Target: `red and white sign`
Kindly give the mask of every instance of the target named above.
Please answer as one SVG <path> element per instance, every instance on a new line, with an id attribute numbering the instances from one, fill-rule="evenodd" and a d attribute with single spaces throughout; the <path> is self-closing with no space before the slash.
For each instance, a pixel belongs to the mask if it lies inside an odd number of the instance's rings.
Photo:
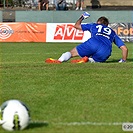
<path id="1" fill-rule="evenodd" d="M 84 32 L 80 30 L 75 29 L 74 27 L 74 23 L 47 23 L 47 29 L 46 34 L 47 32 L 46 37 L 46 42 L 83 42 L 90 38 L 91 36 L 90 32 L 86 31 L 87 32 Z"/>

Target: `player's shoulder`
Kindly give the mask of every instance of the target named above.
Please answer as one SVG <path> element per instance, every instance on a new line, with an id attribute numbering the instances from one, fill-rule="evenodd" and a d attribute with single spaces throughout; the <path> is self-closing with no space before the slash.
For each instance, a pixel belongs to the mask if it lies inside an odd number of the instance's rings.
<path id="1" fill-rule="evenodd" d="M 99 24 L 96 23 L 91 23 L 91 25 L 95 26 Z"/>
<path id="2" fill-rule="evenodd" d="M 82 25 L 93 25 L 95 23 L 82 23 Z"/>
<path id="3" fill-rule="evenodd" d="M 95 28 L 97 25 L 97 23 L 88 23 L 87 25 L 90 27 Z"/>

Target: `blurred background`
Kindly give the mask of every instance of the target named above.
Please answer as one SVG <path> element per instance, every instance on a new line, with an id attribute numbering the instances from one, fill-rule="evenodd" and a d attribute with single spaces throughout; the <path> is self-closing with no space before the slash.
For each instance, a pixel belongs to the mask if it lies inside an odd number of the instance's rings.
<path id="1" fill-rule="evenodd" d="M 125 2 L 125 0 L 110 0 L 112 1 L 104 0 L 84 0 L 83 10 L 94 9 L 101 10 L 108 9 L 109 11 L 109 9 L 113 10 L 111 9 L 127 10 L 133 9 L 133 0 L 129 0 Z M 39 0 L 0 0 L 0 8 L 1 10 L 5 9 L 20 10 L 37 10 L 39 9 L 38 5 L 39 7 Z M 75 10 L 76 6 L 77 0 L 66 0 L 67 6 L 68 8 L 65 10 Z M 49 10 L 53 10 L 55 9 L 54 0 L 49 0 Z"/>

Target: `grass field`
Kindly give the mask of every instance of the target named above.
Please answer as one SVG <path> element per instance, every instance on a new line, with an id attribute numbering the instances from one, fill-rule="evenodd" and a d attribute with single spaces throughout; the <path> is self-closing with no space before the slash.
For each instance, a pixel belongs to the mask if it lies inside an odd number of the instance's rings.
<path id="1" fill-rule="evenodd" d="M 22 131 L 24 133 L 93 133 L 122 133 L 122 122 L 133 122 L 133 97 L 132 92 L 133 72 L 132 67 L 133 69 L 133 44 L 127 42 L 127 46 L 129 50 L 129 54 L 128 59 L 126 63 L 118 63 L 118 61 L 121 57 L 121 51 L 113 44 L 113 49 L 112 56 L 108 59 L 106 63 L 95 63 L 75 64 L 71 64 L 70 61 L 60 64 L 47 64 L 43 61 L 48 57 L 57 58 L 64 52 L 69 50 L 78 44 L 74 43 L 8 43 L 0 43 L 0 70 L 1 74 L 0 87 L 0 101 L 1 105 L 4 101 L 11 99 L 18 99 L 24 102 L 29 107 L 31 115 L 31 122 L 28 128 Z M 6 131 L 0 127 L 0 133 L 6 133 Z"/>

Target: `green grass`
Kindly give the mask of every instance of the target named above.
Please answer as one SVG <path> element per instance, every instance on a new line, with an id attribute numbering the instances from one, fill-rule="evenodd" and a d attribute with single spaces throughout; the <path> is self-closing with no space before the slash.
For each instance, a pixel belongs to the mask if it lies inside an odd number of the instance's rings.
<path id="1" fill-rule="evenodd" d="M 129 50 L 129 54 L 128 58 L 127 63 L 118 63 L 118 61 L 121 57 L 121 51 L 117 47 L 113 45 L 113 49 L 112 56 L 108 59 L 106 63 L 97 63 L 75 64 L 71 64 L 70 61 L 60 64 L 46 64 L 44 61 L 45 59 L 50 57 L 54 58 L 58 58 L 62 53 L 68 51 L 72 48 L 78 44 L 75 43 L 0 43 L 0 69 L 1 75 L 0 88 L 0 101 L 1 105 L 4 101 L 11 99 L 18 99 L 24 102 L 29 108 L 31 112 L 31 123 L 28 128 L 22 131 L 24 133 L 28 133 L 32 132 L 39 133 L 122 133 L 122 127 L 120 123 L 133 121 L 133 109 L 132 102 L 133 98 L 132 94 L 132 73 L 133 63 L 132 50 L 133 44 L 127 42 L 127 46 Z M 6 133 L 6 131 L 0 127 L 0 133 Z"/>

